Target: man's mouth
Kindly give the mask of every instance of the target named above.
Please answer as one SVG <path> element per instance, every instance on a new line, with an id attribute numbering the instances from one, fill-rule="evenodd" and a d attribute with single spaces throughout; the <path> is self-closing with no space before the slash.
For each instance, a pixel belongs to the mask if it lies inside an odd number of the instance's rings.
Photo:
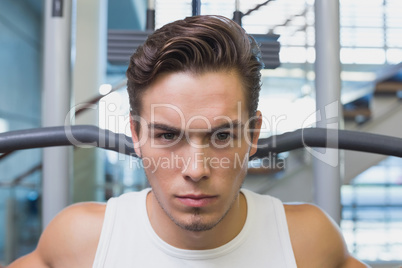
<path id="1" fill-rule="evenodd" d="M 194 194 L 193 194 L 190 194 L 186 195 L 179 195 L 175 197 L 180 201 L 180 202 L 186 206 L 195 207 L 203 207 L 207 206 L 211 204 L 217 200 L 217 196 L 215 195 Z"/>

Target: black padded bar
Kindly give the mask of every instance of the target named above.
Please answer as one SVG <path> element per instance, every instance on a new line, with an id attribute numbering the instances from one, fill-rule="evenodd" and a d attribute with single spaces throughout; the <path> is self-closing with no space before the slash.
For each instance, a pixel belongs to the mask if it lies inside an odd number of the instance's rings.
<path id="1" fill-rule="evenodd" d="M 402 139 L 388 136 L 354 131 L 325 129 L 323 128 L 305 128 L 260 140 L 257 152 L 253 157 L 263 158 L 271 153 L 280 153 L 306 147 L 336 148 L 341 149 L 350 150 L 402 157 Z M 4 153 L 16 150 L 25 149 L 72 145 L 86 147 L 97 147 L 115 151 L 125 154 L 135 156 L 131 138 L 123 134 L 118 134 L 89 125 L 76 125 L 70 126 L 52 127 L 14 131 L 4 133 L 0 133 L 0 153 Z"/>
<path id="2" fill-rule="evenodd" d="M 295 131 L 282 134 L 259 140 L 259 148 L 254 156 L 261 158 L 268 155 L 269 152 L 274 153 L 279 153 L 306 147 L 329 148 L 333 148 L 356 151 L 380 154 L 392 156 L 402 157 L 402 139 L 400 138 L 383 135 L 362 132 L 354 131 L 319 128 L 307 128 L 305 129 L 299 129 Z"/>
<path id="3" fill-rule="evenodd" d="M 129 155 L 136 156 L 134 152 L 133 145 L 131 138 L 123 134 L 117 134 L 107 130 L 101 129 L 95 126 L 87 125 L 77 125 L 73 126 L 50 127 L 42 128 L 30 129 L 0 133 L 0 153 L 4 153 L 16 150 L 38 148 L 58 146 L 65 146 L 72 145 L 80 147 L 97 147 L 114 151 Z"/>

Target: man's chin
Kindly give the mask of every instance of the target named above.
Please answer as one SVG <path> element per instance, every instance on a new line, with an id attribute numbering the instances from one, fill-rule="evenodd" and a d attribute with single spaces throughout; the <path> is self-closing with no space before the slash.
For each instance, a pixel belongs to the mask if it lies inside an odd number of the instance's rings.
<path id="1" fill-rule="evenodd" d="M 182 221 L 171 218 L 171 219 L 176 225 L 184 230 L 194 232 L 199 232 L 208 231 L 212 229 L 220 223 L 223 217 L 219 217 L 215 219 L 212 218 L 214 217 L 209 217 L 206 215 L 202 215 L 202 213 L 199 208 L 195 208 L 192 212 L 191 215 L 186 215 L 188 216 L 187 220 Z"/>
<path id="2" fill-rule="evenodd" d="M 183 229 L 187 231 L 194 232 L 202 232 L 212 230 L 219 222 L 214 223 L 210 223 L 196 222 L 183 224 L 176 222 L 175 223 L 176 225 Z"/>

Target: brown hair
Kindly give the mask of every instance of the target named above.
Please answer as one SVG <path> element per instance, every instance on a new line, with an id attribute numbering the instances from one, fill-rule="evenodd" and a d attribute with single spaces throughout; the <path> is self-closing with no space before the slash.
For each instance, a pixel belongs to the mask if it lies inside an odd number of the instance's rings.
<path id="1" fill-rule="evenodd" d="M 127 86 L 132 116 L 140 116 L 141 107 L 141 98 L 144 91 L 161 73 L 184 72 L 201 73 L 209 71 L 235 70 L 243 83 L 249 115 L 251 118 L 257 110 L 260 87 L 260 71 L 263 67 L 261 60 L 259 48 L 254 39 L 249 35 L 235 22 L 222 16 L 193 16 L 167 24 L 150 35 L 143 45 L 131 56 L 129 65 L 126 74 L 128 79 Z"/>

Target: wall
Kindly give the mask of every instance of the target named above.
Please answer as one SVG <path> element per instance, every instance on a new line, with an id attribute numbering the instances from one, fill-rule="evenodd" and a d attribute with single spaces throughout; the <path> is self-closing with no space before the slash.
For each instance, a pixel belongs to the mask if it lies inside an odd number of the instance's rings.
<path id="1" fill-rule="evenodd" d="M 40 127 L 41 87 L 41 51 L 42 35 L 41 30 L 42 26 L 40 9 L 41 1 L 37 0 L 18 1 L 12 0 L 1 0 L 0 5 L 0 119 L 2 123 L 0 127 L 0 132 L 11 130 Z M 18 203 L 26 204 L 29 202 L 27 196 L 35 191 L 41 175 L 37 172 L 23 182 L 28 183 L 33 187 L 20 187 L 13 189 L 6 187 L 0 187 L 0 263 L 5 257 L 5 241 L 13 234 L 12 230 L 6 228 L 6 205 L 9 199 L 19 200 Z M 18 151 L 0 163 L 0 182 L 7 182 L 41 162 L 41 150 Z M 13 254 L 12 249 L 8 248 L 7 254 Z M 23 251 L 22 247 L 14 250 Z M 19 241 L 26 238 L 18 237 Z"/>

